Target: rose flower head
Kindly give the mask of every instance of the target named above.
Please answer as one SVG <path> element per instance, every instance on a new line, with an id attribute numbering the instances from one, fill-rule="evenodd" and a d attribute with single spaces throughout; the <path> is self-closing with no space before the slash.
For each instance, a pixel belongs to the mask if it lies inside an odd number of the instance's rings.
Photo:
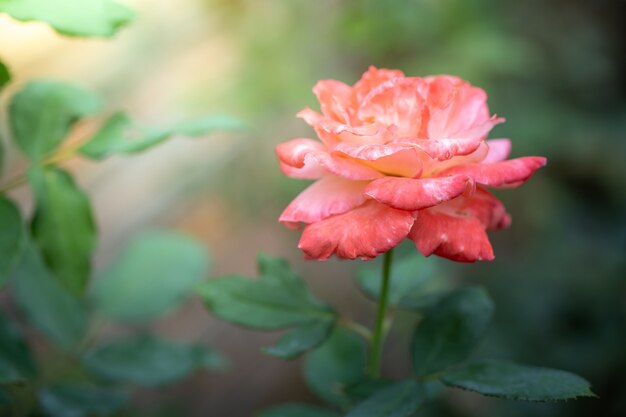
<path id="1" fill-rule="evenodd" d="M 488 230 L 506 228 L 511 220 L 500 202 L 486 188 L 514 188 L 528 180 L 535 171 L 546 164 L 546 158 L 533 156 L 507 160 L 511 147 L 509 139 L 486 140 L 491 129 L 504 119 L 489 115 L 486 92 L 455 76 L 407 77 L 400 71 L 371 67 L 353 87 L 334 80 L 318 81 L 313 90 L 320 102 L 321 114 L 308 108 L 297 114 L 314 128 L 319 140 L 299 138 L 278 145 L 276 150 L 283 173 L 294 178 L 316 180 L 290 203 L 278 219 L 291 229 L 305 225 L 298 246 L 309 259 L 325 260 L 334 254 L 341 258 L 369 260 L 393 248 L 405 238 L 411 239 L 423 256 L 436 255 L 462 262 L 495 259 L 487 234 Z"/>

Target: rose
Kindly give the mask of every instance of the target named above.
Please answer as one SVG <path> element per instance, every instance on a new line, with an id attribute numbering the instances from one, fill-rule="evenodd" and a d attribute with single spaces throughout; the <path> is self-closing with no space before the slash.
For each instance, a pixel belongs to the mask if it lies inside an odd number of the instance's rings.
<path id="1" fill-rule="evenodd" d="M 278 145 L 276 149 L 282 171 L 290 177 L 317 180 L 293 200 L 280 216 L 280 222 L 297 229 L 302 222 L 305 226 L 298 246 L 308 258 L 323 260 L 334 254 L 342 258 L 368 260 L 391 249 L 408 236 L 425 257 L 432 254 L 463 262 L 495 259 L 486 231 L 508 227 L 510 219 L 503 206 L 485 187 L 518 187 L 547 161 L 542 157 L 525 157 L 507 160 L 511 146 L 509 139 L 485 140 L 491 128 L 504 120 L 490 115 L 483 90 L 453 76 L 405 77 L 402 72 L 371 67 L 353 87 L 331 79 L 319 81 L 313 90 L 320 102 L 321 114 L 307 108 L 297 114 L 314 128 L 321 141 L 299 138 Z"/>

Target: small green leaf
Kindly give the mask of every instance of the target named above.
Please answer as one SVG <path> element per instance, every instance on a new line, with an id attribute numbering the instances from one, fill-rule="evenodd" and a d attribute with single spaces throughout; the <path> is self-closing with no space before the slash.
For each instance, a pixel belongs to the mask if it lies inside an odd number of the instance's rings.
<path id="1" fill-rule="evenodd" d="M 183 378 L 196 369 L 221 367 L 224 362 L 220 355 L 208 348 L 195 345 L 184 344 L 153 336 L 141 335 L 117 340 L 89 351 L 84 355 L 83 362 L 86 368 L 95 375 L 114 382 L 138 384 L 144 386 L 153 386 L 162 385 Z"/>
<path id="2" fill-rule="evenodd" d="M 202 283 L 197 290 L 211 312 L 222 319 L 244 326 L 270 330 L 302 325 L 320 321 L 333 321 L 336 315 L 330 308 L 319 301 L 308 291 L 303 280 L 293 273 L 284 261 L 261 254 L 258 261 L 261 277 L 257 280 L 234 276 L 220 278 Z"/>
<path id="3" fill-rule="evenodd" d="M 69 84 L 50 81 L 35 81 L 28 84 L 12 98 L 9 110 L 9 119 L 13 138 L 18 146 L 31 160 L 36 161 L 41 159 L 58 147 L 67 136 L 72 125 L 79 119 L 96 112 L 100 107 L 100 100 L 90 92 Z M 67 10 L 54 3 L 52 7 L 57 8 L 64 14 Z M 9 3 L 20 3 L 15 0 Z M 46 4 L 53 4 L 45 0 Z"/>
<path id="4" fill-rule="evenodd" d="M 330 404 L 341 407 L 348 407 L 352 401 L 344 394 L 344 387 L 351 385 L 362 379 L 366 361 L 366 349 L 362 339 L 353 333 L 341 328 L 336 328 L 326 342 L 309 354 L 305 361 L 304 370 L 305 379 L 310 389 L 322 399 Z"/>
<path id="5" fill-rule="evenodd" d="M 389 290 L 389 303 L 392 305 L 397 305 L 403 297 L 416 292 L 420 292 L 432 281 L 439 275 L 435 264 L 430 258 L 428 261 L 422 256 L 407 256 L 394 263 L 391 272 L 391 278 Z M 379 299 L 381 282 L 380 273 L 380 268 L 375 267 L 378 265 L 369 265 L 358 270 L 357 275 L 357 283 L 364 294 L 375 301 Z"/>
<path id="6" fill-rule="evenodd" d="M 8 68 L 7 67 L 4 63 L 0 62 L 0 91 L 2 90 L 5 85 L 9 83 L 11 79 L 11 75 Z"/>
<path id="7" fill-rule="evenodd" d="M 418 326 L 413 338 L 411 348 L 415 373 L 419 375 L 430 374 L 444 369 L 466 359 L 485 331 L 491 319 L 494 308 L 493 303 L 484 289 L 477 287 L 470 287 L 455 291 L 443 298 L 439 304 L 427 311 L 424 319 Z"/>
<path id="8" fill-rule="evenodd" d="M 194 287 L 208 274 L 209 264 L 207 249 L 190 237 L 177 233 L 164 231 L 147 233 L 135 239 L 97 279 L 90 293 L 95 305 L 103 314 L 116 319 L 135 321 L 149 320 L 170 310 L 182 302 L 193 293 Z"/>
<path id="9" fill-rule="evenodd" d="M 83 336 L 86 329 L 86 313 L 81 303 L 73 296 L 64 290 L 47 269 L 37 249 L 32 243 L 28 242 L 23 255 L 14 272 L 12 281 L 14 298 L 25 313 L 30 323 L 49 336 L 60 347 L 68 349 L 77 343 Z"/>
<path id="10" fill-rule="evenodd" d="M 449 386 L 477 392 L 484 395 L 508 399 L 530 401 L 551 401 L 573 399 L 579 397 L 592 397 L 596 395 L 591 391 L 589 382 L 574 374 L 564 371 L 523 365 L 510 362 L 495 360 L 481 360 L 466 365 L 459 368 L 446 371 L 441 379 L 443 383 Z"/>
<path id="11" fill-rule="evenodd" d="M 241 122 L 230 116 L 218 115 L 182 122 L 167 128 L 156 129 L 151 127 L 145 127 L 135 124 L 126 113 L 119 112 L 115 114 L 108 119 L 99 132 L 84 145 L 79 151 L 84 155 L 93 159 L 101 159 L 116 154 L 133 154 L 146 150 L 163 142 L 169 138 L 178 135 L 190 137 L 200 137 L 216 131 L 242 130 L 244 126 Z"/>
<path id="12" fill-rule="evenodd" d="M 24 22 L 39 21 L 47 23 L 58 32 L 65 35 L 76 36 L 110 37 L 134 18 L 134 13 L 131 9 L 124 5 L 112 0 L 1 0 L 0 5 L 0 12 L 4 12 L 16 19 Z"/>
<path id="13" fill-rule="evenodd" d="M 289 332 L 282 337 L 275 346 L 264 348 L 263 351 L 268 354 L 286 359 L 292 359 L 297 357 L 303 353 L 316 347 L 328 338 L 335 324 L 335 320 L 321 320 L 303 325 Z"/>
<path id="14" fill-rule="evenodd" d="M 34 377 L 36 371 L 35 364 L 27 345 L 24 340 L 17 327 L 10 322 L 4 315 L 0 315 L 0 384 L 4 384 L 21 381 Z"/>
<path id="15" fill-rule="evenodd" d="M 40 391 L 38 396 L 40 405 L 45 414 L 52 417 L 88 417 L 94 415 L 103 417 L 111 415 L 129 401 L 130 397 L 128 393 L 120 389 L 73 383 L 63 383 L 44 388 Z"/>
<path id="16" fill-rule="evenodd" d="M 283 404 L 263 411 L 256 415 L 256 417 L 339 417 L 339 415 L 334 411 L 310 405 L 298 404 Z"/>
<path id="17" fill-rule="evenodd" d="M 9 200 L 0 195 L 0 229 L 3 233 L 0 233 L 0 287 L 4 284 L 19 258 L 24 246 L 24 229 L 20 213 L 16 206 Z"/>
<path id="18" fill-rule="evenodd" d="M 32 223 L 32 231 L 34 240 L 40 248 L 46 262 L 56 277 L 66 289 L 75 294 L 82 293 L 89 277 L 91 266 L 91 255 L 96 243 L 96 232 L 88 197 L 78 188 L 73 179 L 68 173 L 57 168 L 45 168 L 33 167 L 29 172 L 28 176 L 36 198 L 37 207 Z"/>
<path id="19" fill-rule="evenodd" d="M 432 397 L 431 392 L 433 383 L 426 384 L 411 380 L 407 380 L 395 383 L 379 390 L 362 402 L 357 405 L 348 413 L 346 417 L 411 417 L 427 401 Z"/>

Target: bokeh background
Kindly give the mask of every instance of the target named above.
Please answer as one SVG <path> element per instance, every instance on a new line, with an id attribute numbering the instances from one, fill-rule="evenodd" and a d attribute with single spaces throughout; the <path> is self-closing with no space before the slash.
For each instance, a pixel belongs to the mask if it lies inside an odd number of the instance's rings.
<path id="1" fill-rule="evenodd" d="M 402 69 L 407 75 L 456 74 L 488 91 L 490 109 L 508 121 L 496 127 L 491 137 L 511 137 L 514 156 L 546 155 L 550 163 L 522 188 L 498 193 L 514 219 L 510 229 L 492 235 L 497 259 L 489 264 L 461 265 L 434 260 L 440 273 L 456 283 L 481 283 L 488 287 L 497 305 L 496 319 L 481 347 L 481 354 L 570 370 L 588 378 L 600 398 L 555 404 L 529 404 L 488 399 L 464 393 L 449 394 L 422 414 L 434 416 L 626 416 L 626 14 L 625 1 L 528 0 L 523 2 L 496 0 L 289 0 L 128 0 L 138 12 L 138 20 L 111 40 L 63 39 L 41 24 L 18 24 L 0 15 L 0 53 L 17 78 L 13 88 L 33 78 L 67 79 L 95 89 L 105 97 L 110 112 L 124 108 L 142 122 L 160 124 L 195 115 L 230 112 L 251 126 L 247 133 L 215 135 L 203 141 L 175 140 L 135 158 L 115 158 L 99 164 L 74 159 L 66 164 L 93 198 L 101 237 L 95 264 L 103 266 L 132 235 L 147 228 L 174 227 L 204 240 L 214 257 L 213 274 L 255 274 L 255 254 L 261 250 L 288 258 L 305 277 L 317 295 L 341 311 L 369 324 L 373 322 L 373 305 L 357 292 L 352 279 L 361 262 L 304 262 L 296 246 L 299 233 L 283 229 L 276 220 L 281 210 L 307 183 L 284 178 L 278 170 L 273 151 L 275 144 L 296 137 L 311 137 L 312 130 L 293 115 L 304 106 L 318 107 L 311 90 L 317 79 L 334 78 L 353 84 L 369 65 Z M 142 392 L 135 399 L 133 416 L 248 416 L 268 405 L 289 401 L 317 402 L 300 377 L 300 360 L 288 363 L 262 355 L 258 350 L 279 336 L 240 329 L 211 318 L 196 300 L 163 319 L 154 326 L 164 334 L 214 345 L 232 359 L 227 373 L 200 373 L 175 386 Z M 408 374 L 408 355 L 403 346 L 413 329 L 399 317 L 384 358 L 388 376 Z M 20 172 L 24 162 L 13 151 L 6 160 L 6 176 Z M 15 194 L 28 209 L 30 196 L 19 189 Z M 109 327 L 102 337 L 120 331 Z"/>

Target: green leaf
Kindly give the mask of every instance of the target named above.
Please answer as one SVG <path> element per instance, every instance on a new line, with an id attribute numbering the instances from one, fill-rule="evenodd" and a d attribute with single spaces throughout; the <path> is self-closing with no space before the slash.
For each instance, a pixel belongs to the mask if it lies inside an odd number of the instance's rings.
<path id="1" fill-rule="evenodd" d="M 241 122 L 231 116 L 221 115 L 215 115 L 179 123 L 170 127 L 158 129 L 141 126 L 133 122 L 127 114 L 121 112 L 115 114 L 108 119 L 99 132 L 84 145 L 79 151 L 84 155 L 93 159 L 101 159 L 116 154 L 133 154 L 146 150 L 163 142 L 169 138 L 176 135 L 191 137 L 200 137 L 216 131 L 242 130 L 244 126 Z"/>
<path id="2" fill-rule="evenodd" d="M 430 374 L 444 369 L 466 359 L 485 331 L 491 319 L 494 308 L 493 303 L 484 289 L 477 287 L 470 287 L 455 291 L 443 298 L 439 304 L 426 312 L 425 318 L 418 326 L 413 338 L 411 348 L 415 373 L 419 375 Z"/>
<path id="3" fill-rule="evenodd" d="M 315 406 L 300 404 L 283 404 L 263 411 L 256 415 L 259 417 L 340 417 L 336 412 Z"/>
<path id="4" fill-rule="evenodd" d="M 14 298 L 25 313 L 30 323 L 49 336 L 60 347 L 68 349 L 77 343 L 83 336 L 86 329 L 86 313 L 81 303 L 73 296 L 64 290 L 47 269 L 37 249 L 32 243 L 28 242 L 23 255 L 14 272 L 12 281 Z"/>
<path id="5" fill-rule="evenodd" d="M 41 159 L 57 148 L 67 136 L 72 125 L 79 119 L 96 112 L 100 107 L 100 100 L 90 92 L 69 84 L 51 81 L 35 81 L 30 83 L 13 97 L 9 109 L 9 120 L 13 137 L 17 145 L 31 160 L 36 161 Z M 53 5 L 64 13 L 65 9 L 59 7 L 58 3 Z"/>
<path id="6" fill-rule="evenodd" d="M 439 276 L 435 263 L 431 259 L 427 259 L 422 256 L 407 256 L 394 263 L 391 272 L 391 279 L 389 289 L 389 303 L 392 305 L 398 305 L 405 296 L 417 293 L 421 294 L 430 282 Z M 373 266 L 367 266 L 358 270 L 357 275 L 357 284 L 366 296 L 376 301 L 380 298 L 381 273 L 380 269 Z"/>
<path id="7" fill-rule="evenodd" d="M 582 378 L 569 372 L 545 368 L 523 365 L 505 361 L 493 360 L 481 360 L 466 365 L 459 368 L 446 371 L 441 378 L 442 382 L 449 386 L 477 392 L 484 395 L 508 399 L 531 401 L 549 401 L 573 399 L 579 397 L 592 397 L 596 395 L 591 391 L 589 382 Z"/>
<path id="8" fill-rule="evenodd" d="M 47 23 L 58 32 L 65 35 L 76 36 L 110 37 L 134 18 L 134 13 L 131 9 L 124 5 L 112 0 L 0 0 L 0 11 L 8 14 L 18 20 L 26 22 L 33 21 L 39 21 Z"/>
<path id="9" fill-rule="evenodd" d="M 209 262 L 207 250 L 197 241 L 179 233 L 162 231 L 146 233 L 134 240 L 130 244 L 96 280 L 90 293 L 95 305 L 103 314 L 116 319 L 135 321 L 147 320 L 163 314 L 181 303 L 192 293 L 195 286 L 208 274 Z"/>
<path id="10" fill-rule="evenodd" d="M 0 91 L 2 90 L 5 85 L 9 83 L 11 79 L 11 75 L 8 68 L 7 67 L 4 63 L 0 62 Z"/>
<path id="11" fill-rule="evenodd" d="M 111 415 L 129 401 L 130 397 L 128 393 L 120 389 L 73 383 L 63 383 L 44 388 L 38 394 L 40 406 L 46 415 L 53 417 L 88 417 L 93 415 L 102 416 L 102 417 Z"/>
<path id="12" fill-rule="evenodd" d="M 25 342 L 17 327 L 10 322 L 4 315 L 0 315 L 0 384 L 3 384 L 22 381 L 33 377 L 36 373 L 35 363 Z"/>
<path id="13" fill-rule="evenodd" d="M 41 250 L 46 262 L 55 276 L 66 289 L 75 294 L 82 293 L 89 277 L 91 266 L 91 256 L 97 239 L 95 226 L 88 197 L 78 188 L 70 174 L 57 168 L 44 168 L 34 167 L 27 173 L 35 195 L 37 207 L 32 223 L 32 231 L 34 240 Z"/>
<path id="14" fill-rule="evenodd" d="M 0 195 L 0 229 L 2 232 L 0 235 L 0 287 L 4 284 L 19 258 L 24 246 L 24 229 L 20 213 L 16 206 L 9 200 Z"/>
<path id="15" fill-rule="evenodd" d="M 305 379 L 310 389 L 322 399 L 330 404 L 345 408 L 350 405 L 351 401 L 344 393 L 344 387 L 351 385 L 362 379 L 366 361 L 366 350 L 362 339 L 353 333 L 341 328 L 336 328 L 324 344 L 309 354 L 305 361 L 304 370 Z"/>
<path id="16" fill-rule="evenodd" d="M 431 391 L 433 383 L 426 384 L 411 380 L 407 380 L 395 383 L 376 392 L 370 397 L 356 406 L 348 413 L 346 417 L 410 417 L 428 400 L 432 397 Z"/>
<path id="17" fill-rule="evenodd" d="M 335 314 L 330 308 L 319 301 L 308 291 L 303 280 L 291 271 L 286 262 L 278 258 L 274 258 L 261 254 L 258 260 L 260 275 L 260 280 L 253 280 L 237 276 L 225 277 L 202 283 L 197 290 L 211 312 L 222 319 L 244 326 L 261 329 L 278 329 L 306 324 L 313 322 L 334 320 Z"/>
<path id="18" fill-rule="evenodd" d="M 275 346 L 264 348 L 263 351 L 268 354 L 286 359 L 292 359 L 297 357 L 307 351 L 316 347 L 328 338 L 335 324 L 335 320 L 320 320 L 311 323 L 303 325 L 290 332 L 286 333 L 278 342 Z"/>
<path id="19" fill-rule="evenodd" d="M 198 369 L 223 367 L 224 361 L 220 355 L 208 348 L 196 345 L 184 344 L 153 336 L 139 335 L 117 340 L 87 352 L 83 359 L 84 366 L 95 375 L 114 382 L 129 383 L 145 386 L 153 386 L 162 385 L 182 378 Z"/>

